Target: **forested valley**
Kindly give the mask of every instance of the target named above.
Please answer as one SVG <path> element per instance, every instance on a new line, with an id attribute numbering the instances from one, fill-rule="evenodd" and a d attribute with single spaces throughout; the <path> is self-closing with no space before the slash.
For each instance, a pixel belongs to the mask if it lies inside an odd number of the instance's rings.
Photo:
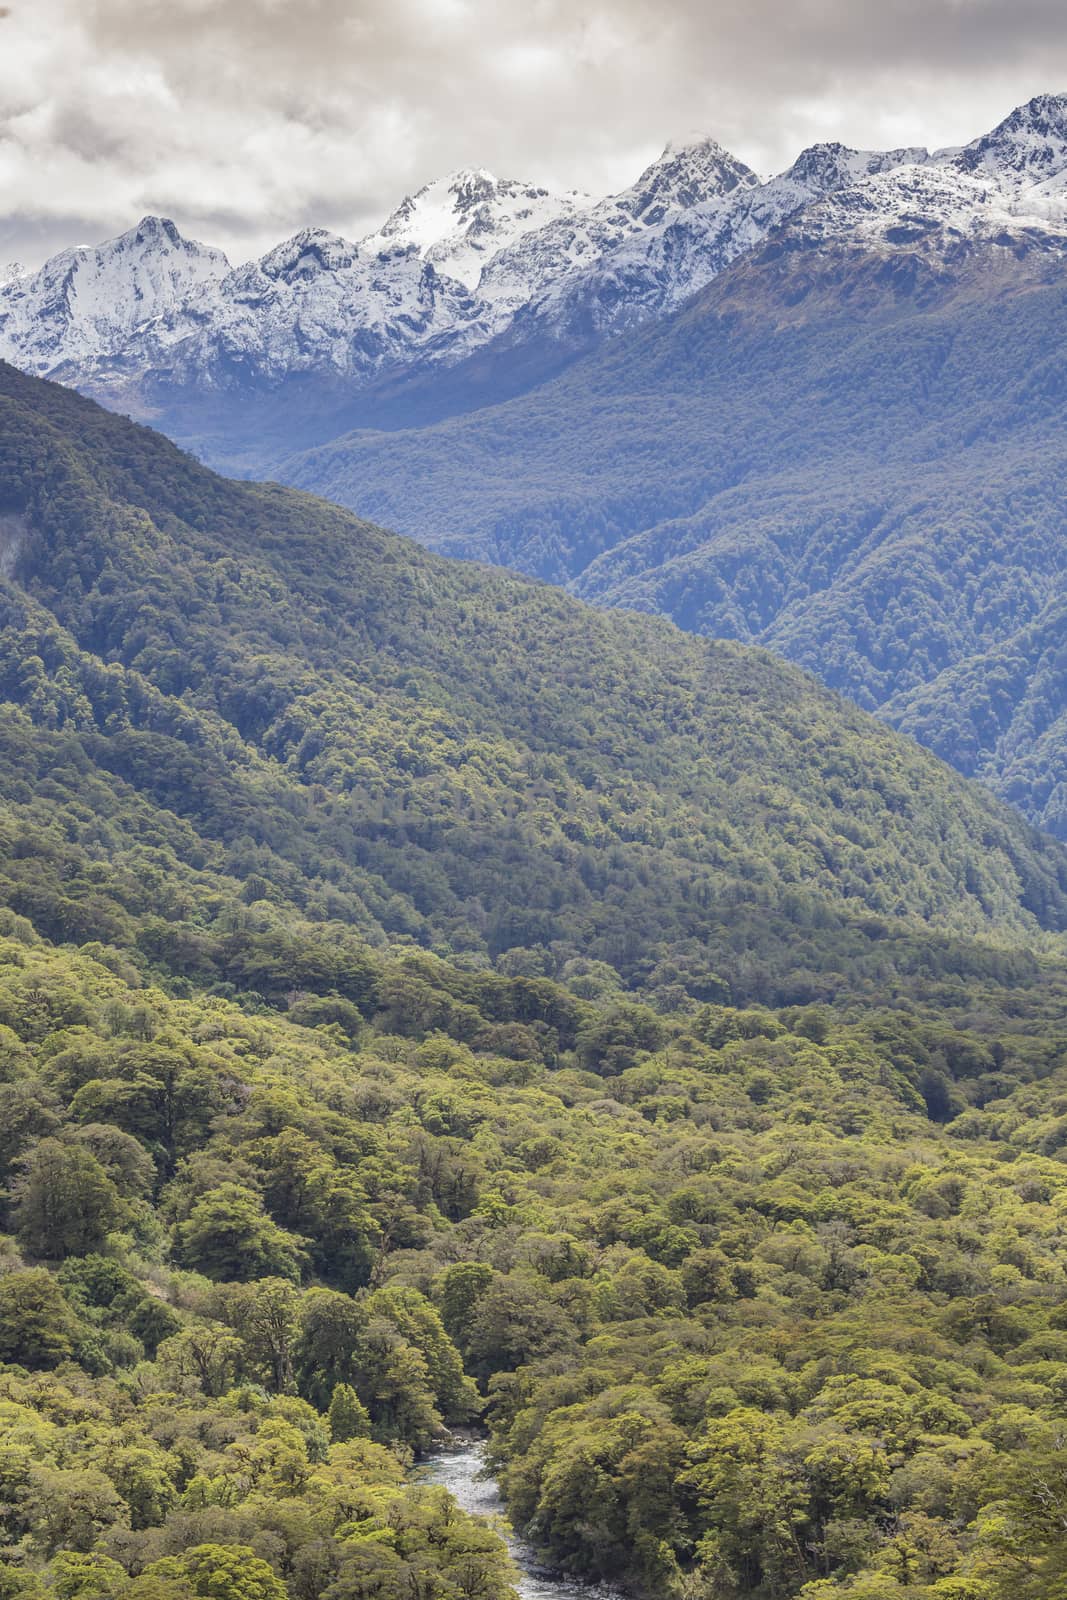
<path id="1" fill-rule="evenodd" d="M 73 395 L 0 367 L 0 1184 L 0 1596 L 33 1600 L 507 1600 L 516 1578 L 498 1533 L 410 1470 L 451 1429 L 483 1430 L 513 1520 L 549 1567 L 657 1600 L 1049 1600 L 1067 1596 L 1067 1165 L 1067 853 L 979 788 L 793 668 L 739 644 L 710 644 L 652 618 L 594 612 L 538 583 L 436 558 L 310 496 L 218 479 L 158 437 Z"/>
<path id="2" fill-rule="evenodd" d="M 1035 236 L 966 242 L 951 228 L 889 254 L 856 241 L 820 243 L 801 221 L 739 261 L 670 317 L 612 340 L 530 392 L 443 419 L 388 428 L 365 418 L 359 430 L 277 462 L 284 480 L 335 498 L 446 553 L 490 560 L 566 585 L 589 602 L 664 615 L 693 632 L 764 645 L 900 727 L 1061 838 L 1067 837 L 1067 710 L 1063 697 L 1064 293 L 1060 265 Z"/>

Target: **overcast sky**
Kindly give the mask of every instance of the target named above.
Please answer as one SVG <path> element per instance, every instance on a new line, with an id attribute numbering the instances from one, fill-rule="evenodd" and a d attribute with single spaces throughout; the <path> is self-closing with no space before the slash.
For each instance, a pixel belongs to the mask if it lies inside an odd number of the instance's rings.
<path id="1" fill-rule="evenodd" d="M 985 130 L 1033 93 L 1067 88 L 1067 21 L 1064 0 L 493 0 L 54 0 L 0 2 L 0 258 L 34 263 L 59 246 L 107 238 L 152 211 L 173 217 L 182 229 L 243 259 L 312 221 L 358 238 L 422 182 L 458 166 L 477 166 L 554 185 L 605 192 L 628 183 L 671 137 L 707 131 L 760 171 L 779 170 L 806 144 L 829 137 L 860 145 L 961 143 Z"/>

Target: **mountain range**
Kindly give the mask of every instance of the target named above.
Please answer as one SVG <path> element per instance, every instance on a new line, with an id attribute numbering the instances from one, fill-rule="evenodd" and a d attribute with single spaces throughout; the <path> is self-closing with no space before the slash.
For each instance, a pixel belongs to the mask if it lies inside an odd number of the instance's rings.
<path id="1" fill-rule="evenodd" d="M 1063 232 L 1059 214 L 1067 169 L 1066 103 L 1044 100 L 1017 113 L 992 136 L 942 162 L 887 170 L 797 212 L 674 312 L 600 344 L 564 369 L 507 400 L 408 428 L 363 428 L 284 459 L 279 475 L 348 503 L 453 555 L 493 560 L 561 583 L 592 602 L 658 612 L 695 631 L 762 644 L 802 665 L 984 781 L 1044 826 L 1067 837 L 1067 753 L 1061 623 L 1067 586 L 1067 546 L 1063 517 L 1065 376 Z"/>
<path id="2" fill-rule="evenodd" d="M 762 645 L 802 665 L 1019 806 L 1030 819 L 1067 838 L 1067 729 L 1060 625 L 1067 601 L 1061 425 L 1067 366 L 1062 330 L 1067 229 L 1067 97 L 1041 95 L 962 149 L 864 152 L 817 145 L 765 182 L 708 138 L 669 147 L 628 190 L 602 201 L 466 171 L 421 189 L 360 245 L 311 228 L 240 268 L 156 218 L 98 249 L 76 248 L 0 286 L 0 354 L 157 424 L 200 456 L 242 473 L 263 472 L 326 495 L 448 554 L 493 561 L 566 586 L 592 603 L 665 614 L 688 630 Z"/>
<path id="3" fill-rule="evenodd" d="M 54 804 L 93 786 L 131 844 L 117 859 L 106 836 L 36 842 L 27 888 L 21 848 L 11 845 L 14 906 L 53 938 L 76 926 L 82 937 L 130 942 L 151 904 L 135 886 L 149 863 L 134 841 L 149 827 L 168 873 L 184 882 L 183 896 L 249 894 L 279 926 L 331 922 L 372 943 L 405 940 L 484 961 L 537 948 L 554 969 L 578 958 L 603 960 L 633 986 L 662 968 L 697 992 L 806 1001 L 844 968 L 875 981 L 925 926 L 947 939 L 1017 943 L 1067 928 L 1067 859 L 1060 848 L 919 748 L 767 652 L 686 636 L 661 619 L 592 610 L 556 589 L 511 574 L 444 560 L 296 491 L 220 480 L 159 436 L 64 390 L 0 366 L 4 493 L 3 696 L 12 706 L 3 776 L 26 827 L 47 831 Z M 223 930 L 197 934 L 177 902 L 152 937 L 189 976 Z"/>
<path id="4" fill-rule="evenodd" d="M 232 419 L 213 439 L 210 400 L 219 395 L 260 401 L 308 376 L 327 386 L 334 406 L 387 379 L 479 361 L 479 378 L 466 381 L 492 394 L 486 364 L 507 388 L 506 369 L 533 361 L 535 371 L 590 347 L 590 343 L 672 311 L 798 213 L 819 239 L 859 238 L 900 246 L 940 226 L 961 238 L 1037 228 L 1051 243 L 1065 236 L 1063 107 L 1044 96 L 962 151 L 859 152 L 831 144 L 808 148 L 788 170 L 764 182 L 709 137 L 671 146 L 628 189 L 602 200 L 493 177 L 482 170 L 457 172 L 407 198 L 377 232 L 357 244 L 316 228 L 305 229 L 258 260 L 232 269 L 222 253 L 182 238 L 172 222 L 152 217 L 105 246 L 66 250 L 33 273 L 17 273 L 0 287 L 0 355 L 41 376 L 52 376 L 167 423 L 189 412 L 195 398 L 208 408 L 208 431 L 197 442 L 218 462 L 252 427 Z M 364 404 L 380 412 L 381 394 Z"/>

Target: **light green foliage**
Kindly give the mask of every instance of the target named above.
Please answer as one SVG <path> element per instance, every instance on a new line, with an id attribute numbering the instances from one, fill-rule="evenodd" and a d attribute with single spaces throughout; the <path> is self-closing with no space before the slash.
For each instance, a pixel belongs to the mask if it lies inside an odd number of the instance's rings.
<path id="1" fill-rule="evenodd" d="M 0 1274 L 0 1321 L 6 1357 L 41 1377 L 1 1376 L 0 1480 L 31 1575 L 69 1551 L 118 1561 L 147 1595 L 190 1590 L 168 1541 L 253 1545 L 292 1595 L 329 1583 L 404 1585 L 416 1556 L 376 1537 L 350 1551 L 340 1527 L 399 1515 L 402 1471 L 388 1447 L 420 1449 L 480 1407 L 460 1360 L 480 1383 L 511 1511 L 550 1558 L 576 1572 L 681 1595 L 700 1590 L 781 1600 L 815 1581 L 872 1596 L 981 1576 L 993 1600 L 1037 1597 L 1060 1558 L 1058 1434 L 1065 1320 L 1059 1287 L 1067 1178 L 1056 1156 L 1061 1067 L 1042 1016 L 1010 1020 L 991 1006 L 978 1033 L 912 1003 L 892 1014 L 840 1008 L 739 1012 L 717 1006 L 659 1022 L 658 1049 L 631 1042 L 632 1064 L 603 1077 L 556 1053 L 512 1083 L 497 1059 L 435 1033 L 424 1041 L 367 1033 L 363 1046 L 227 1002 L 154 994 L 156 1036 L 191 1061 L 207 1045 L 232 1081 L 205 1143 L 169 1173 L 167 1149 L 155 1146 L 155 1257 L 98 1253 Z M 305 1255 L 295 1277 L 210 1278 L 183 1272 L 188 1222 L 204 1199 L 234 1186 L 260 1220 L 294 1205 L 296 1134 L 358 1179 L 381 1285 L 351 1294 L 314 1281 Z M 80 1050 L 132 1015 L 136 996 L 92 955 L 23 944 L 0 974 L 0 1005 L 29 978 L 44 992 L 66 983 L 87 999 Z M 429 1174 L 463 1156 L 491 1201 L 447 1222 Z M 934 1059 L 967 1109 L 946 1123 L 932 1119 L 916 1084 Z M 23 1072 L 56 1082 L 54 1041 L 27 1039 Z M 147 1305 L 176 1322 L 152 1351 L 138 1341 Z M 141 1164 L 128 1161 L 115 1180 L 124 1203 L 141 1191 Z M 73 1355 L 89 1372 L 82 1390 L 47 1370 Z M 60 1106 L 63 1147 L 80 1125 Z"/>
<path id="2" fill-rule="evenodd" d="M 237 1184 L 225 1182 L 197 1199 L 176 1237 L 181 1260 L 211 1277 L 223 1280 L 238 1280 L 276 1275 L 297 1279 L 300 1275 L 303 1252 L 299 1241 L 279 1227 L 265 1214 L 259 1195 Z"/>
<path id="3" fill-rule="evenodd" d="M 353 1387 L 345 1383 L 337 1383 L 333 1389 L 327 1414 L 331 1437 L 335 1442 L 342 1443 L 354 1438 L 369 1436 L 371 1419 Z"/>
<path id="4" fill-rule="evenodd" d="M 53 1367 L 71 1354 L 78 1334 L 77 1319 L 55 1280 L 43 1269 L 11 1270 L 0 1278 L 0 1358 L 34 1369 Z"/>
<path id="5" fill-rule="evenodd" d="M 144 1574 L 147 1579 L 170 1579 L 187 1584 L 190 1594 L 210 1600 L 286 1600 L 287 1590 L 267 1563 L 256 1557 L 252 1549 L 245 1546 L 204 1544 L 195 1547 L 179 1557 L 168 1557 L 149 1566 Z"/>

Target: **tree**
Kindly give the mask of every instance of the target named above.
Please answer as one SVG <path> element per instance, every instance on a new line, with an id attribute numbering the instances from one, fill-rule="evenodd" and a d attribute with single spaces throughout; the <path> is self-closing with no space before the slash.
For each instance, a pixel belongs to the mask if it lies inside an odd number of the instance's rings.
<path id="1" fill-rule="evenodd" d="M 352 1386 L 346 1383 L 339 1383 L 334 1388 L 329 1404 L 328 1419 L 331 1437 L 334 1441 L 340 1443 L 359 1437 L 367 1437 L 370 1433 L 370 1417 Z"/>
<path id="2" fill-rule="evenodd" d="M 124 1589 L 128 1581 L 126 1570 L 117 1562 L 100 1552 L 88 1553 L 73 1551 L 61 1551 L 51 1561 L 49 1576 L 51 1589 L 59 1600 L 108 1600 Z"/>
<path id="3" fill-rule="evenodd" d="M 493 1268 L 482 1262 L 458 1262 L 444 1270 L 434 1282 L 434 1294 L 439 1306 L 444 1327 L 460 1349 L 465 1349 L 466 1337 L 475 1308 L 496 1277 Z"/>
<path id="4" fill-rule="evenodd" d="M 711 1567 L 723 1557 L 745 1587 L 757 1590 L 761 1584 L 787 1589 L 804 1579 L 805 1559 L 799 1533 L 807 1513 L 807 1494 L 787 1451 L 783 1422 L 752 1408 L 738 1408 L 709 1421 L 691 1456 L 695 1464 L 682 1478 L 683 1487 L 694 1496 L 707 1531 L 700 1556 Z"/>
<path id="5" fill-rule="evenodd" d="M 157 1362 L 169 1381 L 184 1389 L 199 1389 L 209 1396 L 219 1396 L 233 1385 L 244 1351 L 241 1340 L 217 1323 L 204 1322 L 190 1326 L 162 1342 L 157 1353 Z"/>
<path id="6" fill-rule="evenodd" d="M 687 1303 L 692 1308 L 706 1303 L 731 1299 L 734 1293 L 729 1261 L 721 1251 L 709 1248 L 693 1251 L 685 1260 L 681 1269 L 681 1280 Z"/>
<path id="7" fill-rule="evenodd" d="M 299 1330 L 294 1355 L 296 1375 L 300 1392 L 322 1411 L 328 1408 L 335 1386 L 339 1383 L 355 1384 L 356 1359 L 366 1324 L 366 1314 L 362 1306 L 350 1297 L 329 1289 L 311 1289 L 302 1298 L 299 1317 Z"/>
<path id="8" fill-rule="evenodd" d="M 229 1181 L 207 1192 L 194 1205 L 187 1220 L 176 1228 L 175 1244 L 182 1261 L 215 1279 L 240 1281 L 275 1276 L 298 1281 L 307 1259 L 303 1241 L 279 1227 L 266 1215 L 259 1197 L 252 1191 Z"/>
<path id="9" fill-rule="evenodd" d="M 28 1475 L 28 1496 L 31 1507 L 31 1531 L 35 1544 L 48 1556 L 64 1548 L 89 1553 L 102 1531 L 117 1521 L 125 1508 L 122 1499 L 106 1475 L 97 1468 L 85 1467 L 62 1469 L 47 1463 L 31 1465 Z"/>
<path id="10" fill-rule="evenodd" d="M 275 1136 L 262 1141 L 254 1150 L 266 1208 L 277 1223 L 307 1239 L 315 1270 L 337 1286 L 352 1292 L 367 1281 L 373 1256 L 371 1239 L 375 1229 L 365 1198 L 358 1185 L 307 1134 L 288 1126 Z"/>
<path id="11" fill-rule="evenodd" d="M 534 1281 L 514 1274 L 496 1280 L 479 1299 L 467 1333 L 466 1347 L 470 1364 L 476 1377 L 487 1378 L 495 1372 L 511 1370 L 539 1357 L 566 1349 L 574 1339 L 574 1327 L 559 1306 L 547 1299 Z"/>
<path id="12" fill-rule="evenodd" d="M 298 1325 L 299 1295 L 292 1283 L 285 1278 L 269 1277 L 246 1284 L 228 1285 L 217 1291 L 216 1305 L 220 1314 L 243 1342 L 245 1353 L 245 1366 L 274 1393 L 290 1393 L 294 1388 L 293 1347 Z"/>
<path id="13" fill-rule="evenodd" d="M 15 1232 L 22 1249 L 44 1260 L 59 1260 L 71 1255 L 84 1255 L 101 1248 L 109 1232 L 118 1225 L 124 1213 L 120 1193 L 90 1149 L 49 1137 L 40 1140 L 19 1162 L 19 1170 L 11 1189 Z"/>
<path id="14" fill-rule="evenodd" d="M 156 1176 L 155 1164 L 139 1140 L 120 1128 L 108 1123 L 89 1123 L 78 1127 L 76 1135 L 77 1140 L 92 1152 L 123 1195 L 143 1199 L 149 1194 Z"/>
<path id="15" fill-rule="evenodd" d="M 80 1330 L 77 1321 L 56 1280 L 43 1267 L 8 1273 L 0 1277 L 0 1359 L 32 1368 L 51 1368 L 71 1355 Z"/>
<path id="16" fill-rule="evenodd" d="M 142 1343 L 149 1358 L 153 1358 L 162 1342 L 181 1330 L 181 1322 L 176 1312 L 166 1303 L 151 1295 L 138 1295 L 129 1302 L 129 1309 L 125 1311 L 125 1325 L 130 1333 Z"/>
<path id="17" fill-rule="evenodd" d="M 34 1140 L 55 1134 L 61 1126 L 58 1099 L 35 1080 L 21 1080 L 16 1082 L 0 1084 L 0 1180 L 6 1181 L 14 1174 L 16 1160 Z"/>
<path id="18" fill-rule="evenodd" d="M 201 1544 L 176 1557 L 165 1557 L 146 1568 L 144 1578 L 185 1581 L 191 1595 L 209 1600 L 288 1600 L 285 1586 L 266 1562 L 257 1557 L 251 1548 L 243 1545 Z"/>
<path id="19" fill-rule="evenodd" d="M 384 1316 L 371 1316 L 359 1342 L 355 1363 L 356 1387 L 370 1414 L 374 1437 L 386 1443 L 403 1442 L 418 1450 L 426 1449 L 442 1432 L 442 1419 L 435 1406 L 432 1380 L 425 1357 Z"/>
<path id="20" fill-rule="evenodd" d="M 179 1497 L 176 1479 L 180 1474 L 181 1462 L 158 1447 L 145 1443 L 111 1448 L 104 1459 L 108 1475 L 128 1506 L 131 1524 L 135 1530 L 161 1525 Z"/>
<path id="21" fill-rule="evenodd" d="M 468 1421 L 477 1414 L 479 1407 L 478 1395 L 470 1379 L 465 1376 L 459 1353 L 446 1332 L 436 1308 L 416 1289 L 402 1286 L 388 1286 L 371 1295 L 367 1302 L 369 1311 L 387 1318 L 422 1355 L 427 1365 L 436 1403 L 446 1421 L 455 1424 Z"/>

